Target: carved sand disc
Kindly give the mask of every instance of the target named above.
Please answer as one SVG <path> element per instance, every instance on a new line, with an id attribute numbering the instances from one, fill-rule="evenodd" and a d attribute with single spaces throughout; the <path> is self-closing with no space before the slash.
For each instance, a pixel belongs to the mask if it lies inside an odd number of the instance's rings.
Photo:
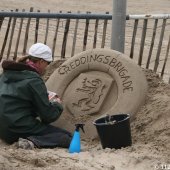
<path id="1" fill-rule="evenodd" d="M 46 83 L 48 90 L 50 90 L 58 93 L 61 98 L 62 98 L 64 107 L 64 112 L 58 121 L 54 123 L 57 126 L 64 128 L 73 132 L 75 123 L 85 123 L 85 136 L 91 138 L 95 137 L 97 133 L 95 128 L 92 122 L 97 118 L 107 114 L 111 115 L 121 113 L 129 113 L 132 118 L 142 104 L 146 96 L 147 88 L 147 84 L 146 79 L 140 67 L 125 55 L 116 51 L 112 50 L 104 49 L 92 49 L 78 54 L 64 62 L 50 77 Z"/>

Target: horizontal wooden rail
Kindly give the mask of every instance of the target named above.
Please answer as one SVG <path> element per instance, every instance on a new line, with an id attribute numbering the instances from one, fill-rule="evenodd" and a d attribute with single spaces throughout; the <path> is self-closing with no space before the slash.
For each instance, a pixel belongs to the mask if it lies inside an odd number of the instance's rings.
<path id="1" fill-rule="evenodd" d="M 0 17 L 9 17 L 26 18 L 61 18 L 68 19 L 66 18 L 73 19 L 105 19 L 112 20 L 112 14 L 98 14 L 76 13 L 69 13 L 71 14 L 65 13 L 46 13 L 40 12 L 42 13 L 36 12 L 12 12 L 0 11 Z M 166 19 L 170 18 L 170 14 L 145 14 L 141 15 L 126 15 L 126 18 L 127 20 L 132 19 Z"/>
<path id="2" fill-rule="evenodd" d="M 81 13 L 46 13 L 40 12 L 42 13 L 34 12 L 11 12 L 13 13 L 9 12 L 0 12 L 0 17 L 9 17 L 26 18 L 53 18 L 70 19 L 106 19 L 110 20 L 112 19 L 112 15 L 108 14 L 95 14 L 83 13 L 85 14 Z"/>

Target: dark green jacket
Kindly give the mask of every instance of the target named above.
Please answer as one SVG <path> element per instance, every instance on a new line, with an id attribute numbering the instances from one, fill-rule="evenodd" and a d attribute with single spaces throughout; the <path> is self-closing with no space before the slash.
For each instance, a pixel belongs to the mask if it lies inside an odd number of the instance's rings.
<path id="1" fill-rule="evenodd" d="M 63 110 L 62 105 L 56 102 L 51 104 L 48 99 L 47 89 L 43 81 L 37 72 L 32 68 L 28 65 L 5 61 L 2 65 L 4 71 L 0 77 L 0 137 L 9 143 L 14 142 L 19 137 L 26 136 L 35 135 L 45 129 L 47 124 L 51 123 L 58 119 L 61 114 Z M 39 117 L 39 119 L 36 118 Z"/>

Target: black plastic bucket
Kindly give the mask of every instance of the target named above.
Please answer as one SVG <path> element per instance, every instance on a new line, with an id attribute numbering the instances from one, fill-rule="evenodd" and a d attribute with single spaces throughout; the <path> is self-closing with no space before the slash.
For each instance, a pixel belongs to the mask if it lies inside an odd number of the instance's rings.
<path id="1" fill-rule="evenodd" d="M 97 119 L 93 124 L 95 125 L 101 142 L 103 149 L 108 148 L 112 148 L 119 149 L 123 147 L 131 146 L 132 142 L 131 138 L 130 119 L 130 118 L 129 114 L 116 114 L 118 115 L 107 116 Z"/>

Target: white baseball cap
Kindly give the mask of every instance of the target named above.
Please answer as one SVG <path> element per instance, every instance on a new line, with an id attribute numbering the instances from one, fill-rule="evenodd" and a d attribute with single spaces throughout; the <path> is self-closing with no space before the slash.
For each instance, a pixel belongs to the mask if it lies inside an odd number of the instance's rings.
<path id="1" fill-rule="evenodd" d="M 50 48 L 46 45 L 42 43 L 35 43 L 37 44 L 33 44 L 30 48 L 28 53 L 30 56 L 39 58 L 43 59 L 48 62 L 52 62 L 53 60 L 52 56 L 52 52 Z"/>

